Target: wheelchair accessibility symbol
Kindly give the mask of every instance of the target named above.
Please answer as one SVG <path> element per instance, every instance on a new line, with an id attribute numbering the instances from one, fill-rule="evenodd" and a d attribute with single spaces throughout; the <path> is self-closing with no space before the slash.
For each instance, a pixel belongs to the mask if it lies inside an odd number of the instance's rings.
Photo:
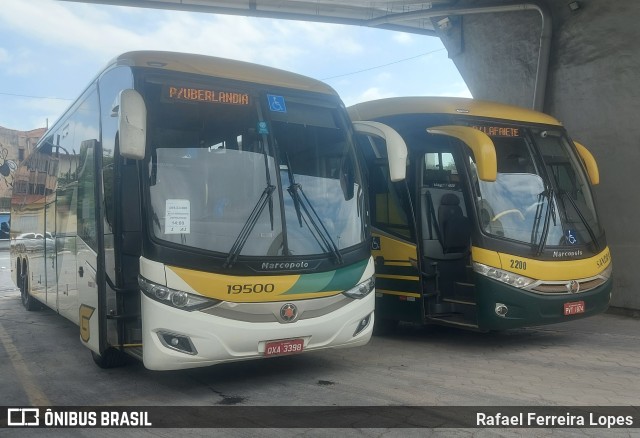
<path id="1" fill-rule="evenodd" d="M 284 98 L 283 96 L 273 95 L 269 95 L 268 93 L 267 97 L 270 110 L 276 112 L 281 112 L 285 113 L 287 112 Z"/>
<path id="2" fill-rule="evenodd" d="M 373 237 L 371 243 L 371 250 L 381 250 L 380 238 L 378 237 Z"/>
<path id="3" fill-rule="evenodd" d="M 576 244 L 577 242 L 577 240 L 574 234 L 574 231 L 570 230 L 567 230 L 566 237 L 567 242 L 570 244 Z"/>

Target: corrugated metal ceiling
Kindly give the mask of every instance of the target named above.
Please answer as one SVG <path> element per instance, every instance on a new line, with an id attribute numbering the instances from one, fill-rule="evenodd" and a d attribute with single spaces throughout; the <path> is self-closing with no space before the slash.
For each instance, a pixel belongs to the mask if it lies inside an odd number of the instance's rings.
<path id="1" fill-rule="evenodd" d="M 64 0 L 70 1 L 163 9 L 170 9 L 225 14 L 326 22 L 366 26 L 435 36 L 432 18 L 441 10 L 445 16 L 448 10 L 456 5 L 459 1 L 436 0 L 429 2 L 405 0 L 392 0 L 382 1 L 360 0 L 339 1 L 335 0 L 228 0 L 224 1 L 208 0 Z"/>

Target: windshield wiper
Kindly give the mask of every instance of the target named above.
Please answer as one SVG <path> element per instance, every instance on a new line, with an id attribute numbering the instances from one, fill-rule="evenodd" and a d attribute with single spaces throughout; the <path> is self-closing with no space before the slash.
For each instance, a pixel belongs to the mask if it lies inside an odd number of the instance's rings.
<path id="1" fill-rule="evenodd" d="M 273 230 L 274 222 L 273 202 L 272 195 L 277 187 L 271 183 L 271 179 L 267 151 L 265 146 L 262 142 L 261 147 L 263 153 L 265 166 L 265 175 L 267 184 L 259 199 L 253 209 L 236 239 L 223 266 L 225 268 L 231 267 L 235 262 L 253 229 L 257 223 L 259 218 L 267 203 L 269 204 L 269 210 L 271 230 Z"/>
<path id="2" fill-rule="evenodd" d="M 303 227 L 303 220 L 322 249 L 333 254 L 338 264 L 342 264 L 343 260 L 342 256 L 337 246 L 320 217 L 304 192 L 301 185 L 295 182 L 294 175 L 290 165 L 288 155 L 286 155 L 287 161 L 287 169 L 289 177 L 290 185 L 287 189 L 293 200 L 300 226 Z M 306 219 L 303 217 L 302 212 L 305 213 Z"/>
<path id="3" fill-rule="evenodd" d="M 226 268 L 231 267 L 235 262 L 239 254 L 246 243 L 251 232 L 255 226 L 262 212 L 267 204 L 271 201 L 273 192 L 275 191 L 276 187 L 275 185 L 267 185 L 261 195 L 261 196 L 256 204 L 235 241 L 223 266 Z"/>
<path id="4" fill-rule="evenodd" d="M 548 198 L 548 202 L 541 236 L 536 253 L 537 257 L 543 252 L 549 232 L 550 227 L 549 227 L 551 218 L 553 218 L 554 224 L 556 226 L 555 209 L 555 190 L 549 186 L 546 191 L 541 193 L 540 196 L 545 196 Z M 533 228 L 531 241 L 534 242 L 535 235 L 538 227 L 542 210 L 542 204 L 540 204 L 536 211 L 536 215 Z"/>
<path id="5" fill-rule="evenodd" d="M 592 228 L 575 202 L 567 192 L 563 190 L 559 191 L 560 197 L 568 199 L 570 203 L 573 207 L 586 229 L 595 246 L 597 251 L 599 251 L 600 247 L 599 243 L 596 239 L 595 233 Z"/>
<path id="6" fill-rule="evenodd" d="M 323 249 L 332 253 L 339 264 L 343 263 L 342 255 L 323 222 L 310 202 L 303 190 L 301 184 L 293 183 L 288 187 L 288 191 L 294 200 L 301 228 L 302 226 L 302 220 L 312 232 L 312 234 Z M 306 218 L 303 218 L 300 209 L 305 213 Z M 319 235 L 320 240 L 317 239 Z"/>
<path id="7" fill-rule="evenodd" d="M 535 238 L 538 232 L 539 225 L 542 215 L 542 211 L 544 207 L 542 200 L 545 193 L 544 191 L 540 193 L 539 192 L 534 219 L 531 232 L 530 243 L 533 245 L 535 242 Z"/>

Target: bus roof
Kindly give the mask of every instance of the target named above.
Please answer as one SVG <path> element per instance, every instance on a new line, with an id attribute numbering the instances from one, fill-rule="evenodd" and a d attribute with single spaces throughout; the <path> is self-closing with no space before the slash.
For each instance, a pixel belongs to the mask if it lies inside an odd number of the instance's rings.
<path id="1" fill-rule="evenodd" d="M 274 68 L 246 62 L 202 55 L 184 53 L 160 51 L 134 51 L 120 54 L 110 62 L 107 68 L 114 65 L 126 65 L 134 67 L 156 68 L 166 70 L 232 79 L 248 82 L 298 89 L 328 94 L 337 95 L 336 91 L 328 85 L 320 81 L 305 76 Z"/>
<path id="2" fill-rule="evenodd" d="M 559 121 L 551 116 L 525 108 L 494 102 L 470 99 L 466 98 L 413 96 L 411 97 L 399 97 L 382 99 L 360 103 L 348 108 L 349 115 L 354 120 L 371 120 L 386 116 L 405 114 L 449 114 L 461 116 L 469 116 L 484 117 L 503 120 L 557 125 L 562 125 Z"/>

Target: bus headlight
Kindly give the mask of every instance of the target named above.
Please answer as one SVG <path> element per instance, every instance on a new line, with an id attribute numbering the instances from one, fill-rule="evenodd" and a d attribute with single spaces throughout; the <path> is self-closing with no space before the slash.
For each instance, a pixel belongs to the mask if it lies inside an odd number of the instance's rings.
<path id="1" fill-rule="evenodd" d="M 350 289 L 343 292 L 343 294 L 351 298 L 356 299 L 361 299 L 367 296 L 375 287 L 375 277 L 372 276 L 368 279 L 360 283 L 354 287 Z"/>
<path id="2" fill-rule="evenodd" d="M 479 263 L 473 261 L 473 269 L 476 273 L 510 285 L 519 288 L 525 288 L 535 282 L 535 280 L 515 273 L 506 271 Z"/>
<path id="3" fill-rule="evenodd" d="M 143 293 L 148 297 L 154 300 L 173 307 L 188 311 L 192 311 L 210 307 L 220 303 L 222 301 L 172 289 L 155 283 L 140 277 L 139 276 L 138 283 Z"/>
<path id="4" fill-rule="evenodd" d="M 609 279 L 611 277 L 612 271 L 612 263 L 611 263 L 598 275 L 605 279 Z"/>

